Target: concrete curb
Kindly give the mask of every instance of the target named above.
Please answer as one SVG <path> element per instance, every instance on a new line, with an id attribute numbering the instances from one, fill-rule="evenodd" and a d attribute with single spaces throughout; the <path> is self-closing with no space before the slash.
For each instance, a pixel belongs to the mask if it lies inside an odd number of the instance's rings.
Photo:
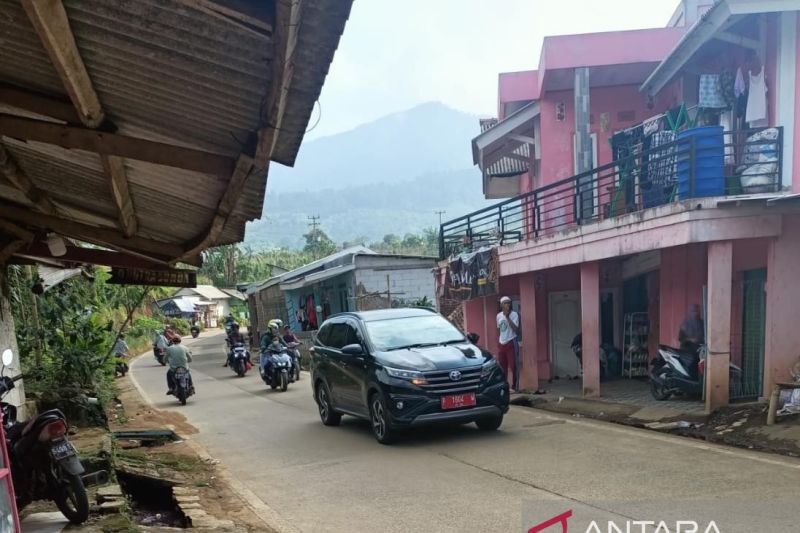
<path id="1" fill-rule="evenodd" d="M 218 467 L 218 473 L 220 478 L 231 487 L 231 488 L 260 520 L 268 527 L 277 533 L 300 533 L 300 530 L 295 527 L 275 510 L 237 479 L 230 475 L 227 469 L 219 461 L 212 457 L 206 448 L 189 437 L 183 437 L 186 443 L 202 460 L 214 464 Z M 135 364 L 147 354 L 141 354 L 131 361 L 129 374 L 131 382 L 139 394 L 152 408 L 157 409 L 150 397 L 141 386 L 135 376 Z"/>

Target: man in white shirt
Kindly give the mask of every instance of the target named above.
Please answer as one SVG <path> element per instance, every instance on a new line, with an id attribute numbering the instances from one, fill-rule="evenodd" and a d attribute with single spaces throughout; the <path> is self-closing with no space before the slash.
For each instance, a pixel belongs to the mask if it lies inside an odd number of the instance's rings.
<path id="1" fill-rule="evenodd" d="M 509 367 L 513 364 L 514 383 L 512 385 L 512 390 L 519 390 L 519 362 L 518 337 L 520 330 L 520 321 L 518 313 L 512 310 L 512 300 L 507 296 L 503 296 L 500 301 L 502 310 L 497 314 L 497 325 L 499 333 L 499 347 L 497 355 L 498 362 L 505 373 L 507 380 L 509 373 Z"/>

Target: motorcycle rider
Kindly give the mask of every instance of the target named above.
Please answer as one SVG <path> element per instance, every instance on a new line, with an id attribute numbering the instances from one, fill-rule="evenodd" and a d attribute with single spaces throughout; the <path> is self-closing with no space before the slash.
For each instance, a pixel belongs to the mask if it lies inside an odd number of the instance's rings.
<path id="1" fill-rule="evenodd" d="M 128 368 L 126 361 L 129 357 L 129 347 L 126 342 L 124 333 L 120 333 L 118 338 L 113 347 L 112 351 L 117 362 L 117 374 L 123 374 L 127 372 Z"/>
<path id="2" fill-rule="evenodd" d="M 224 366 L 225 367 L 229 366 L 233 353 L 233 349 L 236 344 L 240 344 L 247 345 L 244 335 L 240 333 L 240 327 L 238 323 L 234 322 L 231 325 L 231 332 L 228 337 L 230 350 L 226 359 Z M 249 352 L 247 362 L 250 363 Z"/>
<path id="3" fill-rule="evenodd" d="M 154 350 L 154 354 L 158 360 L 159 354 L 164 352 L 169 345 L 169 342 L 165 334 L 166 328 L 164 330 L 156 332 L 156 336 L 153 343 Z"/>
<path id="4" fill-rule="evenodd" d="M 173 344 L 167 348 L 166 362 L 169 368 L 167 372 L 167 380 L 168 388 L 167 395 L 174 395 L 175 383 L 174 373 L 177 368 L 182 367 L 189 370 L 188 362 L 192 362 L 191 352 L 186 347 L 182 345 L 180 336 L 176 335 L 173 339 Z M 191 384 L 191 375 L 188 376 Z"/>
<path id="5" fill-rule="evenodd" d="M 265 376 L 269 374 L 271 360 L 270 353 L 280 353 L 284 348 L 281 338 L 270 330 L 262 336 L 261 343 L 260 363 L 261 375 Z"/>

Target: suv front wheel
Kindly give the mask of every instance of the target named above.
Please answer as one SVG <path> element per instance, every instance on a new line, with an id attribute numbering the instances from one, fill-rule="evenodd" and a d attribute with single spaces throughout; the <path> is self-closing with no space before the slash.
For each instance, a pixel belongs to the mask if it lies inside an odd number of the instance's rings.
<path id="1" fill-rule="evenodd" d="M 316 395 L 316 399 L 318 406 L 320 417 L 323 424 L 327 426 L 338 426 L 341 421 L 342 415 L 334 411 L 333 410 L 330 400 L 330 394 L 328 388 L 324 382 L 320 382 L 317 386 Z"/>
<path id="2" fill-rule="evenodd" d="M 498 429 L 502 425 L 503 419 L 503 415 L 492 417 L 479 419 L 475 422 L 478 428 L 483 431 L 494 431 Z"/>
<path id="3" fill-rule="evenodd" d="M 387 406 L 381 394 L 376 392 L 371 395 L 369 404 L 370 408 L 370 421 L 372 431 L 377 441 L 382 444 L 390 444 L 396 440 L 396 431 L 391 426 Z"/>

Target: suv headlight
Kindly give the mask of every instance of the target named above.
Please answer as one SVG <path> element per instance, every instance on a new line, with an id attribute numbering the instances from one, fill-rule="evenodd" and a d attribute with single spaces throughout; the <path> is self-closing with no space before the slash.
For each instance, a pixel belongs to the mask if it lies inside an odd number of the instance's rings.
<path id="1" fill-rule="evenodd" d="M 481 374 L 481 379 L 486 379 L 490 377 L 498 367 L 497 359 L 490 359 L 489 361 L 483 364 Z"/>
<path id="2" fill-rule="evenodd" d="M 409 381 L 415 385 L 424 385 L 428 383 L 425 377 L 421 372 L 396 369 L 389 367 L 384 367 L 388 375 L 392 377 Z"/>

